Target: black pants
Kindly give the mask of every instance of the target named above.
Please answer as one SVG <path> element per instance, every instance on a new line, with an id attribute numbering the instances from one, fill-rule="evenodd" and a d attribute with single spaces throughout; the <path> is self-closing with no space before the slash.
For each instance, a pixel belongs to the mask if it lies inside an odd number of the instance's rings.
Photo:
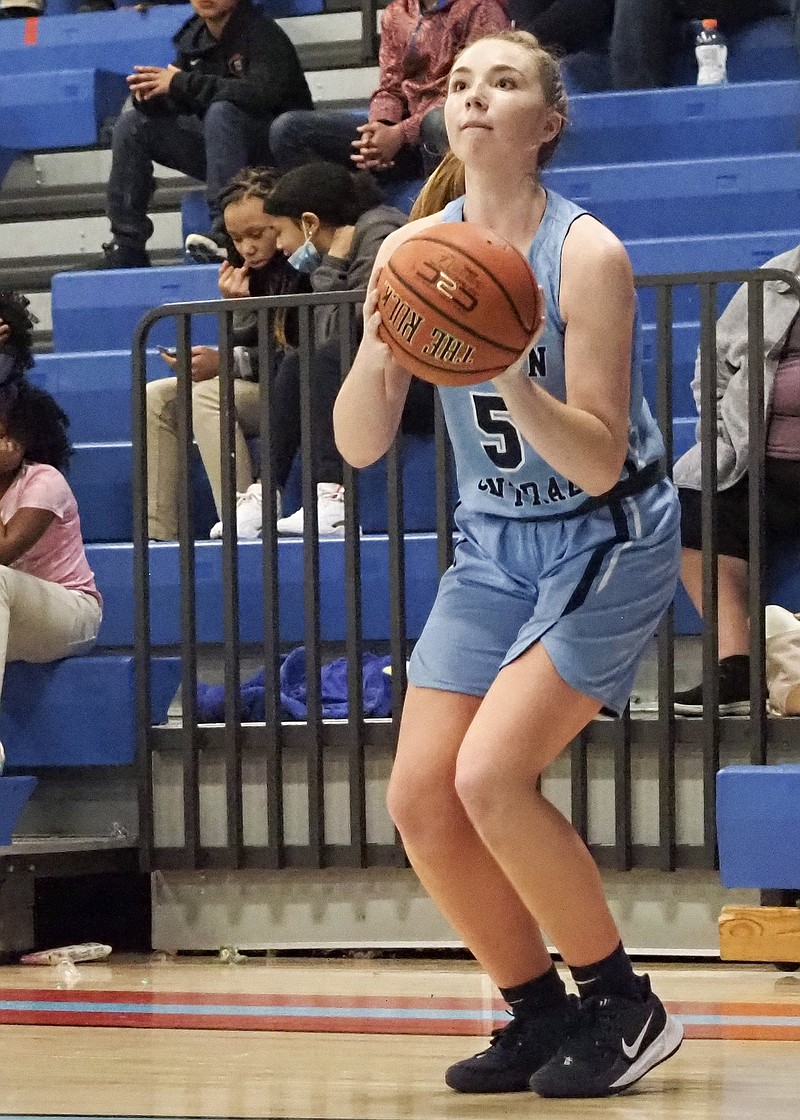
<path id="1" fill-rule="evenodd" d="M 333 426 L 333 408 L 341 383 L 339 338 L 335 337 L 316 349 L 310 359 L 310 375 L 313 381 L 311 404 L 313 472 L 315 481 L 341 483 L 343 479 L 342 461 L 335 444 Z M 271 385 L 272 433 L 271 448 L 274 483 L 280 490 L 286 485 L 295 457 L 301 445 L 301 372 L 299 351 L 291 351 L 282 360 Z M 408 434 L 427 435 L 433 433 L 433 386 L 414 377 L 411 383 L 401 423 L 402 430 Z"/>
<path id="2" fill-rule="evenodd" d="M 765 523 L 767 539 L 771 542 L 800 534 L 800 461 L 767 458 L 765 465 Z M 747 474 L 733 486 L 719 492 L 717 498 L 717 529 L 719 554 L 748 561 L 750 551 L 748 517 L 749 502 L 748 479 Z M 681 542 L 684 547 L 701 551 L 701 495 L 699 491 L 680 488 L 679 493 L 681 508 Z"/>

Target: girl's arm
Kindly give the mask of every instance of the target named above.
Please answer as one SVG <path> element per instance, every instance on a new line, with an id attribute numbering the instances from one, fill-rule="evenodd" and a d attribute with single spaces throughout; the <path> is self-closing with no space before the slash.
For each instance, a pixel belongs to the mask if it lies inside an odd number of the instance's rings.
<path id="1" fill-rule="evenodd" d="M 396 436 L 412 376 L 394 360 L 388 347 L 377 335 L 380 316 L 377 307 L 376 283 L 379 272 L 396 247 L 414 233 L 441 220 L 438 214 L 407 225 L 388 236 L 378 251 L 364 308 L 364 334 L 352 366 L 338 394 L 333 413 L 335 439 L 338 449 L 347 462 L 358 468 L 369 466 L 387 452 Z"/>
<path id="2" fill-rule="evenodd" d="M 560 308 L 566 327 L 564 343 L 566 402 L 559 401 L 526 373 L 520 361 L 494 381 L 520 434 L 554 469 L 591 495 L 602 495 L 618 482 L 628 446 L 632 338 L 635 302 L 632 271 L 626 251 L 613 234 L 587 215 L 574 223 L 563 245 Z"/>
<path id="3" fill-rule="evenodd" d="M 11 565 L 33 546 L 43 535 L 56 516 L 51 510 L 29 507 L 18 509 L 6 525 L 0 518 L 0 564 L 7 566 Z"/>

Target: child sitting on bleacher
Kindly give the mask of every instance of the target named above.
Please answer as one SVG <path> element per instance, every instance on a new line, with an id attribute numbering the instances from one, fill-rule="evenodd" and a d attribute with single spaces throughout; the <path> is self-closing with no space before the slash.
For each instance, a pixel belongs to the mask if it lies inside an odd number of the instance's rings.
<path id="1" fill-rule="evenodd" d="M 227 184 L 219 200 L 233 250 L 231 258 L 220 267 L 219 288 L 223 299 L 284 294 L 310 289 L 309 281 L 290 266 L 276 246 L 276 235 L 262 203 L 278 179 L 271 169 L 257 168 L 244 170 Z M 154 540 L 175 540 L 178 534 L 178 378 L 168 377 L 147 383 L 148 504 L 149 537 Z M 234 349 L 235 467 L 238 498 L 237 517 L 240 537 L 258 537 L 261 523 L 260 501 L 247 493 L 255 475 L 246 439 L 257 436 L 260 429 L 260 399 L 256 320 L 255 314 L 233 315 Z M 222 499 L 219 353 L 215 348 L 197 345 L 192 348 L 193 430 L 220 519 L 222 515 Z M 281 316 L 276 319 L 273 354 L 276 364 L 288 344 L 297 344 L 295 316 Z M 161 353 L 164 361 L 175 370 L 178 360 L 170 353 Z"/>
<path id="2" fill-rule="evenodd" d="M 67 435 L 68 418 L 50 395 L 27 381 L 25 372 L 31 365 L 31 322 L 24 297 L 0 292 L 0 688 L 7 662 L 17 660 L 41 664 L 84 653 L 95 644 L 102 619 L 102 601 L 86 558 L 75 497 L 61 471 L 68 465 L 71 450 Z"/>
<path id="3" fill-rule="evenodd" d="M 263 202 L 276 234 L 276 245 L 296 268 L 309 276 L 312 290 L 318 293 L 365 290 L 379 249 L 388 235 L 405 224 L 407 216 L 395 208 L 383 204 L 376 183 L 363 171 L 352 172 L 338 164 L 320 161 L 287 171 Z M 342 536 L 344 531 L 343 465 L 333 435 L 333 406 L 342 378 L 336 306 L 318 307 L 315 318 L 316 347 L 308 364 L 315 391 L 312 396 L 312 446 L 317 487 L 317 517 L 320 536 Z M 301 440 L 300 390 L 302 373 L 298 351 L 285 355 L 272 386 L 272 458 L 274 478 L 279 490 L 285 486 Z M 415 379 L 403 417 L 403 431 L 429 435 L 433 425 L 433 397 L 430 385 Z M 303 509 L 277 522 L 278 533 L 290 535 L 303 534 Z"/>

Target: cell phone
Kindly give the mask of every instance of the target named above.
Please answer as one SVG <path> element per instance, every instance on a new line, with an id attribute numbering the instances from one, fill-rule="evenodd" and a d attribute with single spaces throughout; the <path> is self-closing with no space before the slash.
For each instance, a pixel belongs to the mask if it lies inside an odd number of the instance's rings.
<path id="1" fill-rule="evenodd" d="M 156 348 L 159 353 L 171 357 L 175 357 L 177 352 L 175 348 L 170 348 L 159 345 Z"/>

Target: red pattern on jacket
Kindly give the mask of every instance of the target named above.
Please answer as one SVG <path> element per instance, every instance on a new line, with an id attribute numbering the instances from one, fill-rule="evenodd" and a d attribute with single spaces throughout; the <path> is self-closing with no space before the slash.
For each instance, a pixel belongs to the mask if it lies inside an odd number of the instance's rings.
<path id="1" fill-rule="evenodd" d="M 510 27 L 506 0 L 446 0 L 428 11 L 421 8 L 419 0 L 393 0 L 383 13 L 379 59 L 381 81 L 371 98 L 369 119 L 401 124 L 405 143 L 411 145 L 417 144 L 421 120 L 428 111 L 443 104 L 446 92 L 447 78 L 456 54 L 469 43 L 484 36 Z"/>

